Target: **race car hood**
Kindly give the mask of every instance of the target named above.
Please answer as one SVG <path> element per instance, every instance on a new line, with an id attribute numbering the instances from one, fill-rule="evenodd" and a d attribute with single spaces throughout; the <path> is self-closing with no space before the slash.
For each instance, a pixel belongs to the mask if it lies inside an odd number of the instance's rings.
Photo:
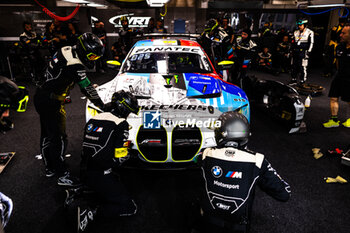
<path id="1" fill-rule="evenodd" d="M 145 102 L 155 104 L 166 104 L 168 105 L 189 103 L 187 102 L 197 102 L 197 100 L 188 100 L 192 98 L 206 98 L 219 97 L 221 94 L 221 90 L 220 85 L 216 79 L 216 78 L 206 75 L 198 74 L 168 74 L 164 75 L 160 74 L 145 74 L 125 73 L 119 75 L 112 81 L 102 86 L 98 89 L 101 98 L 107 103 L 110 99 L 112 94 L 116 91 L 122 89 L 131 92 L 140 100 L 141 104 Z M 104 87 L 107 86 L 111 86 L 111 88 L 108 87 L 108 93 L 103 93 Z"/>
<path id="2" fill-rule="evenodd" d="M 231 111 L 242 108 L 248 104 L 248 98 L 242 90 L 236 86 L 225 82 L 219 78 L 218 74 L 179 73 L 168 74 L 164 75 L 160 74 L 134 73 L 124 73 L 119 75 L 111 81 L 97 88 L 99 94 L 102 100 L 106 103 L 110 101 L 113 93 L 119 90 L 129 91 L 137 97 L 142 110 L 164 110 L 184 106 L 190 110 L 196 109 L 203 106 L 210 106 L 222 112 Z"/>

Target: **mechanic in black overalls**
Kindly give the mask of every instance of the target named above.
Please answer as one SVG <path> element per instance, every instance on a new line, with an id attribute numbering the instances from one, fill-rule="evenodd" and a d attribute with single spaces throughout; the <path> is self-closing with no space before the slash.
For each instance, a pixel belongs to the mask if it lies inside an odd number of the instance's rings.
<path id="1" fill-rule="evenodd" d="M 22 87 L 19 87 L 13 82 L 6 77 L 0 76 L 0 131 L 1 133 L 2 123 L 3 119 L 9 116 L 9 109 L 17 110 L 19 112 L 23 112 L 26 110 L 28 99 L 28 93 L 26 89 Z M 4 194 L 0 192 L 0 232 L 2 233 L 4 228 L 8 222 L 10 218 L 12 212 L 13 206 L 12 200 Z"/>
<path id="2" fill-rule="evenodd" d="M 235 62 L 233 67 L 231 71 L 231 78 L 230 82 L 239 86 L 242 87 L 242 81 L 241 79 L 247 74 L 245 74 L 247 67 L 245 69 L 241 68 L 243 67 L 244 60 L 247 59 L 254 60 L 256 55 L 257 44 L 252 40 L 251 41 L 251 37 L 252 31 L 249 29 L 243 29 L 242 32 L 241 36 L 237 37 L 237 38 L 232 48 L 236 55 L 233 60 Z"/>
<path id="3" fill-rule="evenodd" d="M 136 34 L 129 26 L 128 18 L 126 16 L 122 16 L 120 19 L 122 26 L 121 30 L 119 32 L 120 42 L 122 46 L 122 51 L 124 56 L 126 56 L 132 47 L 133 45 L 133 36 Z"/>
<path id="4" fill-rule="evenodd" d="M 290 187 L 277 173 L 272 167 L 263 154 L 253 152 L 246 149 L 246 145 L 250 134 L 248 121 L 242 114 L 235 112 L 227 112 L 218 117 L 221 122 L 221 127 L 215 130 L 215 137 L 217 144 L 217 148 L 208 148 L 204 150 L 202 157 L 201 166 L 204 184 L 203 196 L 201 200 L 201 206 L 203 215 L 202 228 L 201 232 L 248 232 L 249 230 L 251 212 L 254 196 L 254 191 L 257 184 L 264 191 L 271 196 L 280 201 L 287 201 L 290 197 Z"/>
<path id="5" fill-rule="evenodd" d="M 205 26 L 205 28 L 200 37 L 199 40 L 200 45 L 202 46 L 206 53 L 214 64 L 215 64 L 225 59 L 226 57 L 227 52 L 230 48 L 231 47 L 230 40 L 231 39 L 229 35 L 219 24 L 217 20 L 212 18 L 208 20 Z"/>
<path id="6" fill-rule="evenodd" d="M 331 77 L 333 74 L 333 69 L 335 65 L 335 56 L 336 48 L 340 42 L 340 35 L 345 24 L 347 20 L 347 19 L 343 17 L 339 18 L 339 23 L 338 25 L 333 27 L 330 34 L 330 41 L 328 45 L 325 50 L 324 56 L 325 64 L 323 76 L 326 77 Z"/>
<path id="7" fill-rule="evenodd" d="M 85 33 L 78 38 L 77 46 L 67 46 L 63 47 L 57 52 L 53 56 L 46 71 L 44 83 L 38 88 L 34 97 L 35 108 L 40 116 L 41 134 L 40 144 L 41 152 L 46 168 L 46 176 L 51 177 L 56 174 L 59 176 L 58 181 L 58 185 L 69 186 L 73 186 L 77 184 L 77 180 L 72 177 L 67 170 L 64 163 L 64 155 L 67 143 L 66 126 L 66 114 L 64 106 L 64 100 L 76 83 L 78 84 L 82 93 L 89 98 L 90 101 L 99 108 L 103 109 L 104 105 L 98 94 L 86 75 L 86 70 L 85 66 L 92 69 L 95 60 L 102 56 L 104 49 L 102 42 L 97 36 L 91 33 Z"/>
<path id="8" fill-rule="evenodd" d="M 129 216 L 135 214 L 137 210 L 136 204 L 130 197 L 127 191 L 114 172 L 119 166 L 129 158 L 127 141 L 129 133 L 129 125 L 126 119 L 130 113 L 138 114 L 139 110 L 138 100 L 130 93 L 122 90 L 113 94 L 112 101 L 107 106 L 108 112 L 100 113 L 88 121 L 84 130 L 83 147 L 81 167 L 81 179 L 84 185 L 91 189 L 97 194 L 97 198 L 86 205 L 78 205 L 78 231 L 85 231 L 88 223 L 93 220 L 96 214 L 100 218 L 105 219 L 114 218 L 120 216 Z M 78 192 L 85 191 L 74 189 L 69 189 L 67 193 L 66 205 L 71 203 Z"/>
<path id="9" fill-rule="evenodd" d="M 337 63 L 336 61 L 338 71 L 332 82 L 330 87 L 328 96 L 330 97 L 330 107 L 331 117 L 328 122 L 323 123 L 323 127 L 327 128 L 340 127 L 340 122 L 338 118 L 338 114 L 340 106 L 339 101 L 340 100 L 347 102 L 346 121 L 341 124 L 345 127 L 350 128 L 350 65 L 350 24 L 345 24 L 340 35 L 340 44 L 336 48 L 336 55 Z"/>
<path id="10" fill-rule="evenodd" d="M 23 27 L 24 31 L 19 37 L 20 42 L 22 49 L 23 55 L 27 56 L 24 58 L 28 59 L 31 67 L 30 76 L 31 74 L 32 81 L 36 82 L 39 81 L 43 71 L 42 67 L 45 62 L 40 53 L 39 49 L 41 45 L 42 41 L 42 40 L 41 36 L 37 35 L 35 31 L 33 30 L 32 25 L 30 22 L 25 21 L 24 23 L 23 21 Z"/>

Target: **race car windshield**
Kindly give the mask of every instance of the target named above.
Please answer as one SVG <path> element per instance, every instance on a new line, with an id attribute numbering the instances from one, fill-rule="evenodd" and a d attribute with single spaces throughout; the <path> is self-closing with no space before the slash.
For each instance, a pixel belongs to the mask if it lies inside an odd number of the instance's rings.
<path id="1" fill-rule="evenodd" d="M 193 53 L 176 53 L 172 52 L 166 53 L 139 53 L 131 55 L 126 61 L 123 67 L 123 72 L 138 73 L 209 73 L 214 72 L 209 62 L 206 57 L 199 54 Z"/>

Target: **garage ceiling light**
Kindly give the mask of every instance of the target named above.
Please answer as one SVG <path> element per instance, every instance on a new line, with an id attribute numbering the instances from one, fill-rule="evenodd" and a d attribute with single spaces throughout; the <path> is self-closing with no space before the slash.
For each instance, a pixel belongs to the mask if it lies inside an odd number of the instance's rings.
<path id="1" fill-rule="evenodd" d="M 107 7 L 107 6 L 100 4 L 93 3 L 89 3 L 88 5 L 87 3 L 87 6 L 92 7 Z"/>
<path id="2" fill-rule="evenodd" d="M 89 2 L 90 1 L 82 0 L 64 0 L 62 1 L 68 2 L 80 4 L 88 4 Z"/>
<path id="3" fill-rule="evenodd" d="M 309 5 L 308 8 L 322 8 L 337 7 L 345 7 L 345 4 L 323 4 L 321 5 Z"/>
<path id="4" fill-rule="evenodd" d="M 169 0 L 146 0 L 147 4 L 151 7 L 163 7 L 164 5 L 165 4 L 169 2 Z"/>

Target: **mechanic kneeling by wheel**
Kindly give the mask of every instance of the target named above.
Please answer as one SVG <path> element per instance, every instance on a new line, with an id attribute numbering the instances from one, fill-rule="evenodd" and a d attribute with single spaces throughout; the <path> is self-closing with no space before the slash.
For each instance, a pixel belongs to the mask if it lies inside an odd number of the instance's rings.
<path id="1" fill-rule="evenodd" d="M 103 219 L 114 218 L 118 216 L 129 216 L 135 214 L 137 210 L 136 204 L 130 197 L 124 186 L 112 171 L 112 168 L 116 168 L 129 158 L 127 142 L 129 131 L 129 125 L 126 119 L 130 113 L 138 114 L 139 110 L 138 100 L 130 93 L 122 90 L 113 94 L 112 100 L 105 109 L 109 111 L 97 115 L 88 121 L 85 127 L 84 133 L 82 159 L 81 166 L 81 179 L 84 185 L 93 190 L 97 195 L 96 205 L 99 206 L 98 210 L 91 201 L 86 206 L 82 205 L 78 207 L 78 232 L 85 231 L 88 223 L 93 220 L 96 214 Z M 70 204 L 75 195 L 82 191 L 73 190 L 67 190 L 67 196 L 65 204 Z"/>
<path id="2" fill-rule="evenodd" d="M 3 127 L 3 119 L 9 116 L 10 108 L 19 111 L 17 112 L 22 112 L 26 111 L 28 100 L 28 94 L 27 90 L 23 87 L 19 87 L 13 82 L 6 77 L 0 76 L 0 134 Z M 0 193 L 0 233 L 4 232 L 4 228 L 8 222 L 10 218 L 13 208 L 13 203 L 11 199 L 1 192 Z"/>
<path id="3" fill-rule="evenodd" d="M 199 232 L 249 232 L 251 210 L 254 197 L 254 190 L 257 185 L 269 195 L 280 201 L 287 201 L 290 197 L 290 186 L 278 175 L 276 171 L 266 159 L 263 154 L 253 152 L 246 149 L 249 135 L 250 134 L 248 121 L 242 114 L 235 112 L 227 112 L 218 117 L 221 122 L 221 127 L 215 130 L 215 137 L 217 144 L 217 148 L 208 148 L 204 150 L 201 162 L 201 167 L 205 185 L 202 193 L 201 202 L 201 218 Z"/>

